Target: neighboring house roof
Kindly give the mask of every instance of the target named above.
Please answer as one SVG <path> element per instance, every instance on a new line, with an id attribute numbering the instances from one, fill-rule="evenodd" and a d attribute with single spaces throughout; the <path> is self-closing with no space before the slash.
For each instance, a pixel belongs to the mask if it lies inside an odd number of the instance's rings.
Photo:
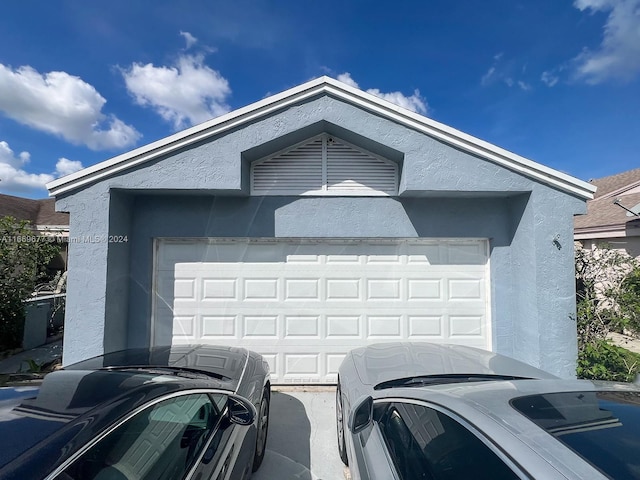
<path id="1" fill-rule="evenodd" d="M 636 211 L 640 211 L 640 168 L 599 179 L 592 180 L 589 182 L 598 188 L 595 198 L 587 202 L 587 214 L 576 216 L 574 220 L 575 234 L 576 239 L 620 237 L 640 235 L 640 216 L 634 216 L 615 202 L 617 201 L 626 208 Z"/>
<path id="2" fill-rule="evenodd" d="M 559 189 L 585 199 L 593 198 L 594 186 L 568 175 L 542 165 L 406 109 L 329 77 L 323 76 L 229 113 L 188 129 L 48 183 L 47 187 L 51 196 L 71 191 L 117 173 L 202 141 L 208 138 L 253 122 L 295 104 L 320 95 L 328 95 L 421 132 L 443 142 Z"/>
<path id="3" fill-rule="evenodd" d="M 11 216 L 19 220 L 27 220 L 39 230 L 45 229 L 49 226 L 68 228 L 69 222 L 69 213 L 55 212 L 55 199 L 31 199 L 2 194 L 0 194 L 0 217 Z"/>

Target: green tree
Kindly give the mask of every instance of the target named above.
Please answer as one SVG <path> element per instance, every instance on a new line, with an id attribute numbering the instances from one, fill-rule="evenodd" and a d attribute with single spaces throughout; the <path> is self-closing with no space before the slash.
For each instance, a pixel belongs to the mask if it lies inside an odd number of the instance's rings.
<path id="1" fill-rule="evenodd" d="M 607 338 L 609 333 L 626 331 L 637 336 L 640 332 L 640 262 L 625 254 L 608 248 L 597 248 L 591 250 L 576 248 L 576 316 L 578 339 L 578 358 L 577 373 L 578 377 L 605 380 L 631 381 L 640 370 L 640 356 L 613 344 Z"/>
<path id="2" fill-rule="evenodd" d="M 640 268 L 636 266 L 625 278 L 622 284 L 622 287 L 617 298 L 617 302 L 619 306 L 620 320 L 620 324 L 624 330 L 631 332 L 637 336 L 640 335 Z"/>
<path id="3" fill-rule="evenodd" d="M 46 267 L 49 262 L 59 251 L 59 246 L 36 234 L 30 227 L 28 221 L 20 221 L 10 216 L 0 217 L 0 349 L 15 348 L 21 346 L 23 333 L 25 316 L 25 307 L 24 302 L 32 293 L 36 284 L 46 276 Z"/>

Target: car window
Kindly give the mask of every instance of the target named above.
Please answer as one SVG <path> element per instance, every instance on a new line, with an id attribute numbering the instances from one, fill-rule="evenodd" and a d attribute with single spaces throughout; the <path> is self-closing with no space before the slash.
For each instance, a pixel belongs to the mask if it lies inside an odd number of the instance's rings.
<path id="1" fill-rule="evenodd" d="M 439 411 L 420 405 L 397 402 L 377 406 L 373 417 L 378 423 L 388 449 L 401 480 L 455 480 L 459 479 L 490 480 L 507 480 L 519 478 L 510 468 L 477 437 L 460 423 Z"/>
<path id="2" fill-rule="evenodd" d="M 227 398 L 223 395 L 190 394 L 171 398 L 151 406 L 126 421 L 92 447 L 68 467 L 58 479 L 89 480 L 122 480 L 126 479 L 147 480 L 168 480 L 181 479 L 190 469 L 207 442 L 222 413 L 216 404 Z"/>
<path id="3" fill-rule="evenodd" d="M 585 391 L 583 392 L 563 392 L 524 396 L 511 400 L 511 405 L 517 410 L 608 476 L 617 479 L 640 479 L 640 439 L 638 435 L 640 428 L 640 393 L 635 391 L 609 391 L 603 392 Z"/>

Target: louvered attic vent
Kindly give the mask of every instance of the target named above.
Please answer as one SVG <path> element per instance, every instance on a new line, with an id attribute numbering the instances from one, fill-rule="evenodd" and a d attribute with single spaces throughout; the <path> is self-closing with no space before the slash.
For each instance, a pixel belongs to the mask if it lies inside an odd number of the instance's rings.
<path id="1" fill-rule="evenodd" d="M 251 195 L 359 195 L 363 196 L 380 195 L 396 195 L 398 183 L 398 167 L 396 163 L 382 158 L 353 146 L 328 134 L 323 134 L 287 150 L 280 152 L 266 159 L 255 162 L 251 169 Z"/>

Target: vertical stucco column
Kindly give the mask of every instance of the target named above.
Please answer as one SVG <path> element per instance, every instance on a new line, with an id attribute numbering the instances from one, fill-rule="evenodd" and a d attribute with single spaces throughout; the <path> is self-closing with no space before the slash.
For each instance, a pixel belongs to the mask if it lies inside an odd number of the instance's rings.
<path id="1" fill-rule="evenodd" d="M 535 246 L 535 229 L 534 212 L 535 208 L 532 194 L 520 207 L 518 214 L 512 218 L 516 223 L 510 249 L 511 272 L 510 279 L 512 283 L 509 289 L 511 293 L 511 298 L 502 300 L 510 302 L 511 321 L 513 332 L 512 349 L 514 357 L 535 366 L 540 366 L 540 345 L 539 341 L 540 329 L 538 314 L 537 295 L 538 282 L 537 278 L 538 270 Z"/>
<path id="2" fill-rule="evenodd" d="M 128 346 L 127 330 L 129 321 L 129 284 L 131 276 L 130 267 L 131 219 L 133 198 L 124 192 L 111 189 L 109 203 L 109 237 L 107 257 L 106 294 L 105 310 L 104 351 L 109 352 L 124 349 Z M 148 317 L 141 320 L 146 322 Z"/>
<path id="3" fill-rule="evenodd" d="M 101 354 L 104 350 L 105 317 L 109 215 L 109 191 L 101 191 L 96 185 L 79 192 L 75 192 L 72 206 L 67 204 L 64 197 L 57 199 L 56 206 L 57 210 L 70 212 L 69 257 L 66 304 L 65 313 L 65 330 L 63 364 L 67 365 L 83 359 Z"/>
<path id="4" fill-rule="evenodd" d="M 565 378 L 575 377 L 577 346 L 575 315 L 575 291 L 573 237 L 573 214 L 581 212 L 584 206 L 582 201 L 548 189 L 542 195 L 535 188 L 521 216 L 512 243 L 512 262 L 513 280 L 519 287 L 515 289 L 514 304 L 514 356 L 526 362 Z"/>
<path id="5" fill-rule="evenodd" d="M 573 232 L 573 215 L 586 211 L 585 202 L 554 191 L 541 198 L 536 198 L 534 205 L 535 240 L 538 257 L 536 276 L 538 313 L 540 332 L 539 337 L 541 368 L 565 378 L 575 378 L 575 372 L 577 356 L 577 332 L 575 318 L 576 307 L 575 290 L 575 262 Z"/>

